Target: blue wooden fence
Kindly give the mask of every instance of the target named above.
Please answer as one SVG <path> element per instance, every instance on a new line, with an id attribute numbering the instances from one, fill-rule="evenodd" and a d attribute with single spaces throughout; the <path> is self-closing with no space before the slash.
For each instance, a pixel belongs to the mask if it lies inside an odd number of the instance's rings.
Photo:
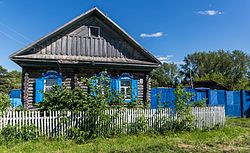
<path id="1" fill-rule="evenodd" d="M 16 108 L 22 106 L 21 94 L 21 90 L 19 89 L 14 89 L 12 90 L 11 90 L 9 95 L 10 99 L 10 103 L 12 108 Z"/>
<path id="2" fill-rule="evenodd" d="M 209 106 L 217 106 L 221 105 L 225 106 L 225 111 L 227 116 L 238 117 L 250 117 L 250 91 L 243 90 L 241 91 L 234 91 L 216 90 L 212 90 L 205 88 L 198 88 L 194 89 L 189 88 L 185 89 L 189 92 L 193 93 L 192 101 L 196 101 L 206 99 L 205 103 Z M 152 88 L 151 93 L 151 108 L 162 107 L 169 107 L 173 108 L 174 106 L 175 101 L 174 88 Z"/>
<path id="3" fill-rule="evenodd" d="M 218 106 L 222 105 L 225 107 L 225 111 L 227 116 L 239 117 L 243 116 L 248 117 L 250 117 L 250 91 L 243 90 L 241 91 L 234 91 L 216 90 L 212 90 L 205 88 L 198 88 L 194 89 L 188 88 L 186 90 L 189 92 L 193 93 L 192 101 L 196 101 L 204 99 L 206 99 L 206 105 L 211 106 Z M 151 108 L 156 108 L 159 107 L 157 106 L 174 108 L 175 98 L 174 92 L 175 88 L 152 88 L 151 93 Z M 22 105 L 21 94 L 21 90 L 19 89 L 15 89 L 10 92 L 10 100 L 12 108 L 16 108 L 21 106 Z"/>

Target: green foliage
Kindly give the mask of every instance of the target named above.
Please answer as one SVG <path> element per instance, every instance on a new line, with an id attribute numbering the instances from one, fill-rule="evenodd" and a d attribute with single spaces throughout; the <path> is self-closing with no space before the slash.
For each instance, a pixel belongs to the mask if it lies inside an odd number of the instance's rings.
<path id="1" fill-rule="evenodd" d="M 82 89 L 78 88 L 71 90 L 66 88 L 62 88 L 62 89 L 58 86 L 54 86 L 51 92 L 44 93 L 45 98 L 43 103 L 41 103 L 43 110 L 57 110 L 77 112 L 80 111 L 84 111 L 84 123 L 80 123 L 81 126 L 79 128 L 73 127 L 70 133 L 69 138 L 74 139 L 80 143 L 84 142 L 87 140 L 99 137 L 108 137 L 122 134 L 122 127 L 118 127 L 116 124 L 118 114 L 122 113 L 123 109 L 121 108 L 130 108 L 137 107 L 142 104 L 140 100 L 130 103 L 126 105 L 122 102 L 124 101 L 123 96 L 116 91 L 110 91 L 110 81 L 108 76 L 106 72 L 102 72 L 100 76 L 95 76 L 81 81 L 88 86 L 90 90 L 90 94 L 86 93 Z M 162 125 L 164 125 L 160 132 L 168 130 L 176 131 L 187 130 L 192 130 L 192 123 L 193 119 L 192 110 L 190 102 L 193 95 L 190 93 L 185 91 L 182 86 L 178 86 L 175 91 L 176 99 L 176 106 L 177 120 L 173 120 L 169 121 L 165 120 L 159 121 L 159 125 L 154 129 L 158 129 Z M 143 117 L 138 117 L 135 122 L 131 123 L 125 123 L 128 128 L 128 134 L 139 134 L 145 131 L 148 121 Z M 113 109 L 113 115 L 109 115 L 106 113 L 109 109 Z"/>
<path id="2" fill-rule="evenodd" d="M 116 91 L 111 91 L 110 84 L 110 78 L 106 72 L 101 72 L 100 76 L 94 76 L 88 79 L 83 79 L 81 82 L 88 86 L 90 90 L 90 94 L 86 92 L 79 88 L 76 88 L 72 90 L 63 87 L 62 89 L 58 86 L 54 86 L 51 92 L 44 93 L 44 98 L 45 96 L 44 102 L 40 104 L 43 110 L 59 110 L 76 112 L 79 111 L 84 111 L 84 125 L 77 129 L 72 127 L 70 138 L 77 138 L 77 142 L 82 142 L 88 139 L 96 138 L 98 136 L 106 136 L 112 133 L 112 132 L 108 130 L 111 125 L 115 126 L 112 121 L 115 119 L 115 115 L 111 116 L 106 114 L 106 111 L 111 108 L 119 109 L 120 108 L 125 107 L 123 96 Z M 128 107 L 133 107 L 137 104 L 135 102 Z"/>
<path id="3" fill-rule="evenodd" d="M 14 89 L 21 89 L 21 83 L 22 73 L 19 71 L 14 70 L 7 73 L 9 74 L 7 74 L 9 81 L 10 79 L 11 84 L 11 88 Z"/>
<path id="4" fill-rule="evenodd" d="M 231 52 L 227 52 L 223 50 L 218 51 L 204 52 L 197 52 L 186 56 L 184 60 L 185 64 L 181 65 L 181 73 L 180 73 L 183 78 L 184 83 L 190 83 L 190 74 L 196 81 L 205 80 L 209 80 L 217 82 L 221 84 L 230 89 L 250 89 L 249 77 L 250 59 L 249 55 L 239 50 L 235 50 Z"/>
<path id="5" fill-rule="evenodd" d="M 21 87 L 21 72 L 17 71 L 14 71 L 8 72 L 7 69 L 6 69 L 1 66 L 0 67 L 0 93 L 4 93 L 7 94 L 9 93 L 11 89 L 20 89 Z"/>
<path id="6" fill-rule="evenodd" d="M 94 76 L 88 79 L 84 79 L 83 78 L 82 83 L 88 86 L 90 91 L 90 94 L 84 91 L 79 87 L 74 88 L 76 89 L 69 89 L 65 87 L 53 86 L 52 91 L 44 93 L 44 101 L 40 104 L 44 111 L 45 110 L 54 110 L 75 111 L 79 111 L 92 112 L 90 111 L 98 112 L 106 110 L 109 108 L 113 107 L 118 108 L 124 107 L 124 100 L 123 96 L 116 91 L 111 91 L 110 88 L 110 79 L 106 71 L 103 72 L 101 72 L 100 76 Z"/>
<path id="7" fill-rule="evenodd" d="M 74 127 L 70 129 L 70 133 L 69 137 L 75 140 L 76 140 L 77 143 L 82 143 L 86 141 L 89 134 L 89 133 L 86 132 L 80 128 L 76 128 Z"/>
<path id="8" fill-rule="evenodd" d="M 3 93 L 8 94 L 8 93 L 11 89 L 11 82 L 8 80 L 7 75 L 8 74 L 7 69 L 3 68 L 4 67 L 0 66 L 0 93 Z"/>
<path id="9" fill-rule="evenodd" d="M 4 111 L 8 108 L 10 107 L 10 100 L 8 94 L 6 94 L 0 93 L 0 111 Z"/>
<path id="10" fill-rule="evenodd" d="M 190 105 L 193 107 L 205 107 L 206 106 L 205 103 L 207 99 L 205 97 L 205 99 L 198 101 L 192 102 Z"/>
<path id="11" fill-rule="evenodd" d="M 172 87 L 176 86 L 179 82 L 179 69 L 177 65 L 173 63 L 163 63 L 160 67 L 152 71 L 151 75 L 152 81 L 152 86 L 155 87 Z"/>
<path id="12" fill-rule="evenodd" d="M 40 105 L 43 110 L 52 110 L 71 111 L 83 111 L 87 109 L 88 103 L 87 98 L 89 98 L 80 88 L 70 89 L 63 87 L 63 89 L 60 88 L 62 87 L 57 86 L 53 86 L 51 91 L 49 92 L 44 93 L 44 100 Z"/>
<path id="13" fill-rule="evenodd" d="M 6 142 L 8 142 L 6 143 L 11 142 L 17 139 L 18 137 L 17 131 L 17 127 L 12 126 L 8 125 L 2 129 L 1 134 L 1 141 L 2 143 Z"/>
<path id="14" fill-rule="evenodd" d="M 30 140 L 35 139 L 38 134 L 39 131 L 38 131 L 37 127 L 33 126 L 35 125 L 29 125 L 31 126 L 25 125 L 27 126 L 21 126 L 20 130 L 19 128 L 18 131 L 18 137 L 22 140 L 26 141 Z"/>
<path id="15" fill-rule="evenodd" d="M 140 116 L 142 117 L 137 118 L 135 122 L 129 124 L 128 127 L 129 125 L 129 129 L 128 133 L 131 134 L 141 134 L 147 127 L 147 121 L 144 116 Z"/>
<path id="16" fill-rule="evenodd" d="M 19 127 L 18 125 L 16 126 L 12 126 L 8 125 L 2 129 L 0 135 L 0 140 L 1 144 L 5 144 L 7 145 L 12 144 L 23 141 L 27 141 L 31 140 L 36 139 L 36 137 L 38 133 L 38 129 L 33 125 L 27 126 L 23 126 Z"/>
<path id="17" fill-rule="evenodd" d="M 193 123 L 194 117 L 192 112 L 191 99 L 193 95 L 189 92 L 185 91 L 185 89 L 180 85 L 176 87 L 175 94 L 176 99 L 175 103 L 176 109 L 177 119 L 174 124 L 175 126 L 174 128 L 177 130 L 191 130 L 193 127 Z"/>

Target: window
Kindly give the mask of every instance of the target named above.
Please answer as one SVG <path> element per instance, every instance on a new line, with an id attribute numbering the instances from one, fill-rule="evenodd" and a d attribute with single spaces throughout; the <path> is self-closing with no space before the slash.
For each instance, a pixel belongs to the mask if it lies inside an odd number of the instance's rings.
<path id="1" fill-rule="evenodd" d="M 93 89 L 90 88 L 90 93 L 93 95 L 100 94 L 104 95 L 108 95 L 109 94 L 110 86 L 110 77 L 107 72 L 101 72 L 97 75 L 92 77 L 91 79 L 92 87 Z"/>
<path id="2" fill-rule="evenodd" d="M 120 90 L 123 95 L 124 95 L 124 99 L 127 100 L 131 100 L 132 98 L 132 85 L 131 80 L 127 79 L 124 79 L 120 80 Z"/>
<path id="3" fill-rule="evenodd" d="M 123 96 L 124 102 L 130 102 L 134 101 L 138 99 L 138 79 L 135 78 L 131 75 L 127 73 L 123 73 L 118 77 L 113 77 L 111 80 L 111 90 L 112 94 L 116 94 L 117 92 Z"/>
<path id="4" fill-rule="evenodd" d="M 53 71 L 48 71 L 47 73 L 43 74 L 44 75 L 40 78 L 36 78 L 36 82 L 35 89 L 36 87 L 35 94 L 36 94 L 35 98 L 35 102 L 38 103 L 42 102 L 44 98 L 44 97 L 43 93 L 46 92 L 51 91 L 53 85 L 57 85 L 62 86 L 62 78 L 61 74 L 57 73 L 59 72 Z"/>
<path id="5" fill-rule="evenodd" d="M 99 37 L 100 35 L 100 27 L 90 26 L 89 29 L 89 36 L 92 37 Z"/>
<path id="6" fill-rule="evenodd" d="M 48 78 L 47 80 L 46 78 L 44 85 L 45 83 L 44 88 L 44 92 L 46 92 L 51 91 L 53 86 L 56 85 L 58 85 L 58 79 L 56 78 Z"/>

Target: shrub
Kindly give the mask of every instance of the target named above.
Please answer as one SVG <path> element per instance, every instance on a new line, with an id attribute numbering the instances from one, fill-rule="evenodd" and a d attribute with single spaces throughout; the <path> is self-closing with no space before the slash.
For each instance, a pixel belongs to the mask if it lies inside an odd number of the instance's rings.
<path id="1" fill-rule="evenodd" d="M 2 129 L 0 133 L 1 137 L 1 144 L 9 144 L 21 141 L 26 141 L 30 140 L 35 139 L 38 133 L 38 130 L 34 125 L 24 126 L 19 127 L 18 125 L 16 126 L 12 126 L 8 125 Z"/>
<path id="2" fill-rule="evenodd" d="M 0 93 L 0 111 L 4 111 L 8 108 L 10 107 L 10 102 L 8 94 L 6 94 Z"/>
<path id="3" fill-rule="evenodd" d="M 147 121 L 144 116 L 140 116 L 142 117 L 137 118 L 135 122 L 129 124 L 129 129 L 128 133 L 131 134 L 139 134 L 143 132 L 143 130 L 145 130 L 147 126 Z"/>
<path id="4" fill-rule="evenodd" d="M 176 108 L 175 110 L 176 112 L 177 118 L 174 122 L 173 126 L 174 130 L 178 131 L 181 130 L 190 130 L 194 128 L 193 125 L 194 116 L 192 111 L 192 107 L 191 103 L 192 95 L 190 92 L 185 91 L 185 89 L 180 85 L 178 85 L 174 93 L 176 98 L 175 104 Z"/>
<path id="5" fill-rule="evenodd" d="M 16 126 L 12 126 L 8 125 L 2 129 L 1 133 L 1 137 L 2 143 L 8 143 L 13 141 L 17 139 L 18 137 L 17 128 Z"/>
<path id="6" fill-rule="evenodd" d="M 30 140 L 35 139 L 37 137 L 38 133 L 39 132 L 37 128 L 33 125 L 27 126 L 27 125 L 25 126 L 21 126 L 21 128 L 19 130 L 18 135 L 19 139 L 27 141 Z"/>
<path id="7" fill-rule="evenodd" d="M 205 99 L 198 101 L 192 102 L 191 105 L 193 107 L 205 107 L 206 106 L 205 101 L 207 100 L 205 97 Z"/>

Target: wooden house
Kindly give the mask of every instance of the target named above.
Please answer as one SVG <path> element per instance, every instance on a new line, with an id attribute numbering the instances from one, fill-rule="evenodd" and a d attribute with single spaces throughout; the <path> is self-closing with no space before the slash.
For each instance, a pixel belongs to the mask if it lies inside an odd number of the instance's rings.
<path id="1" fill-rule="evenodd" d="M 56 84 L 65 86 L 72 89 L 78 86 L 87 91 L 88 87 L 82 84 L 80 80 L 85 77 L 91 77 L 106 69 L 114 81 L 116 80 L 117 85 L 112 87 L 118 91 L 122 91 L 128 95 L 134 94 L 127 101 L 138 98 L 144 101 L 149 101 L 150 99 L 151 80 L 149 75 L 151 70 L 158 67 L 160 63 L 155 57 L 140 45 L 121 28 L 97 8 L 93 8 L 70 21 L 61 27 L 36 41 L 30 45 L 11 55 L 10 59 L 22 67 L 22 89 L 24 106 L 28 109 L 34 109 L 34 103 L 42 102 L 43 98 L 41 91 L 45 92 L 50 90 L 52 86 Z M 128 90 L 129 87 L 133 90 Z"/>

